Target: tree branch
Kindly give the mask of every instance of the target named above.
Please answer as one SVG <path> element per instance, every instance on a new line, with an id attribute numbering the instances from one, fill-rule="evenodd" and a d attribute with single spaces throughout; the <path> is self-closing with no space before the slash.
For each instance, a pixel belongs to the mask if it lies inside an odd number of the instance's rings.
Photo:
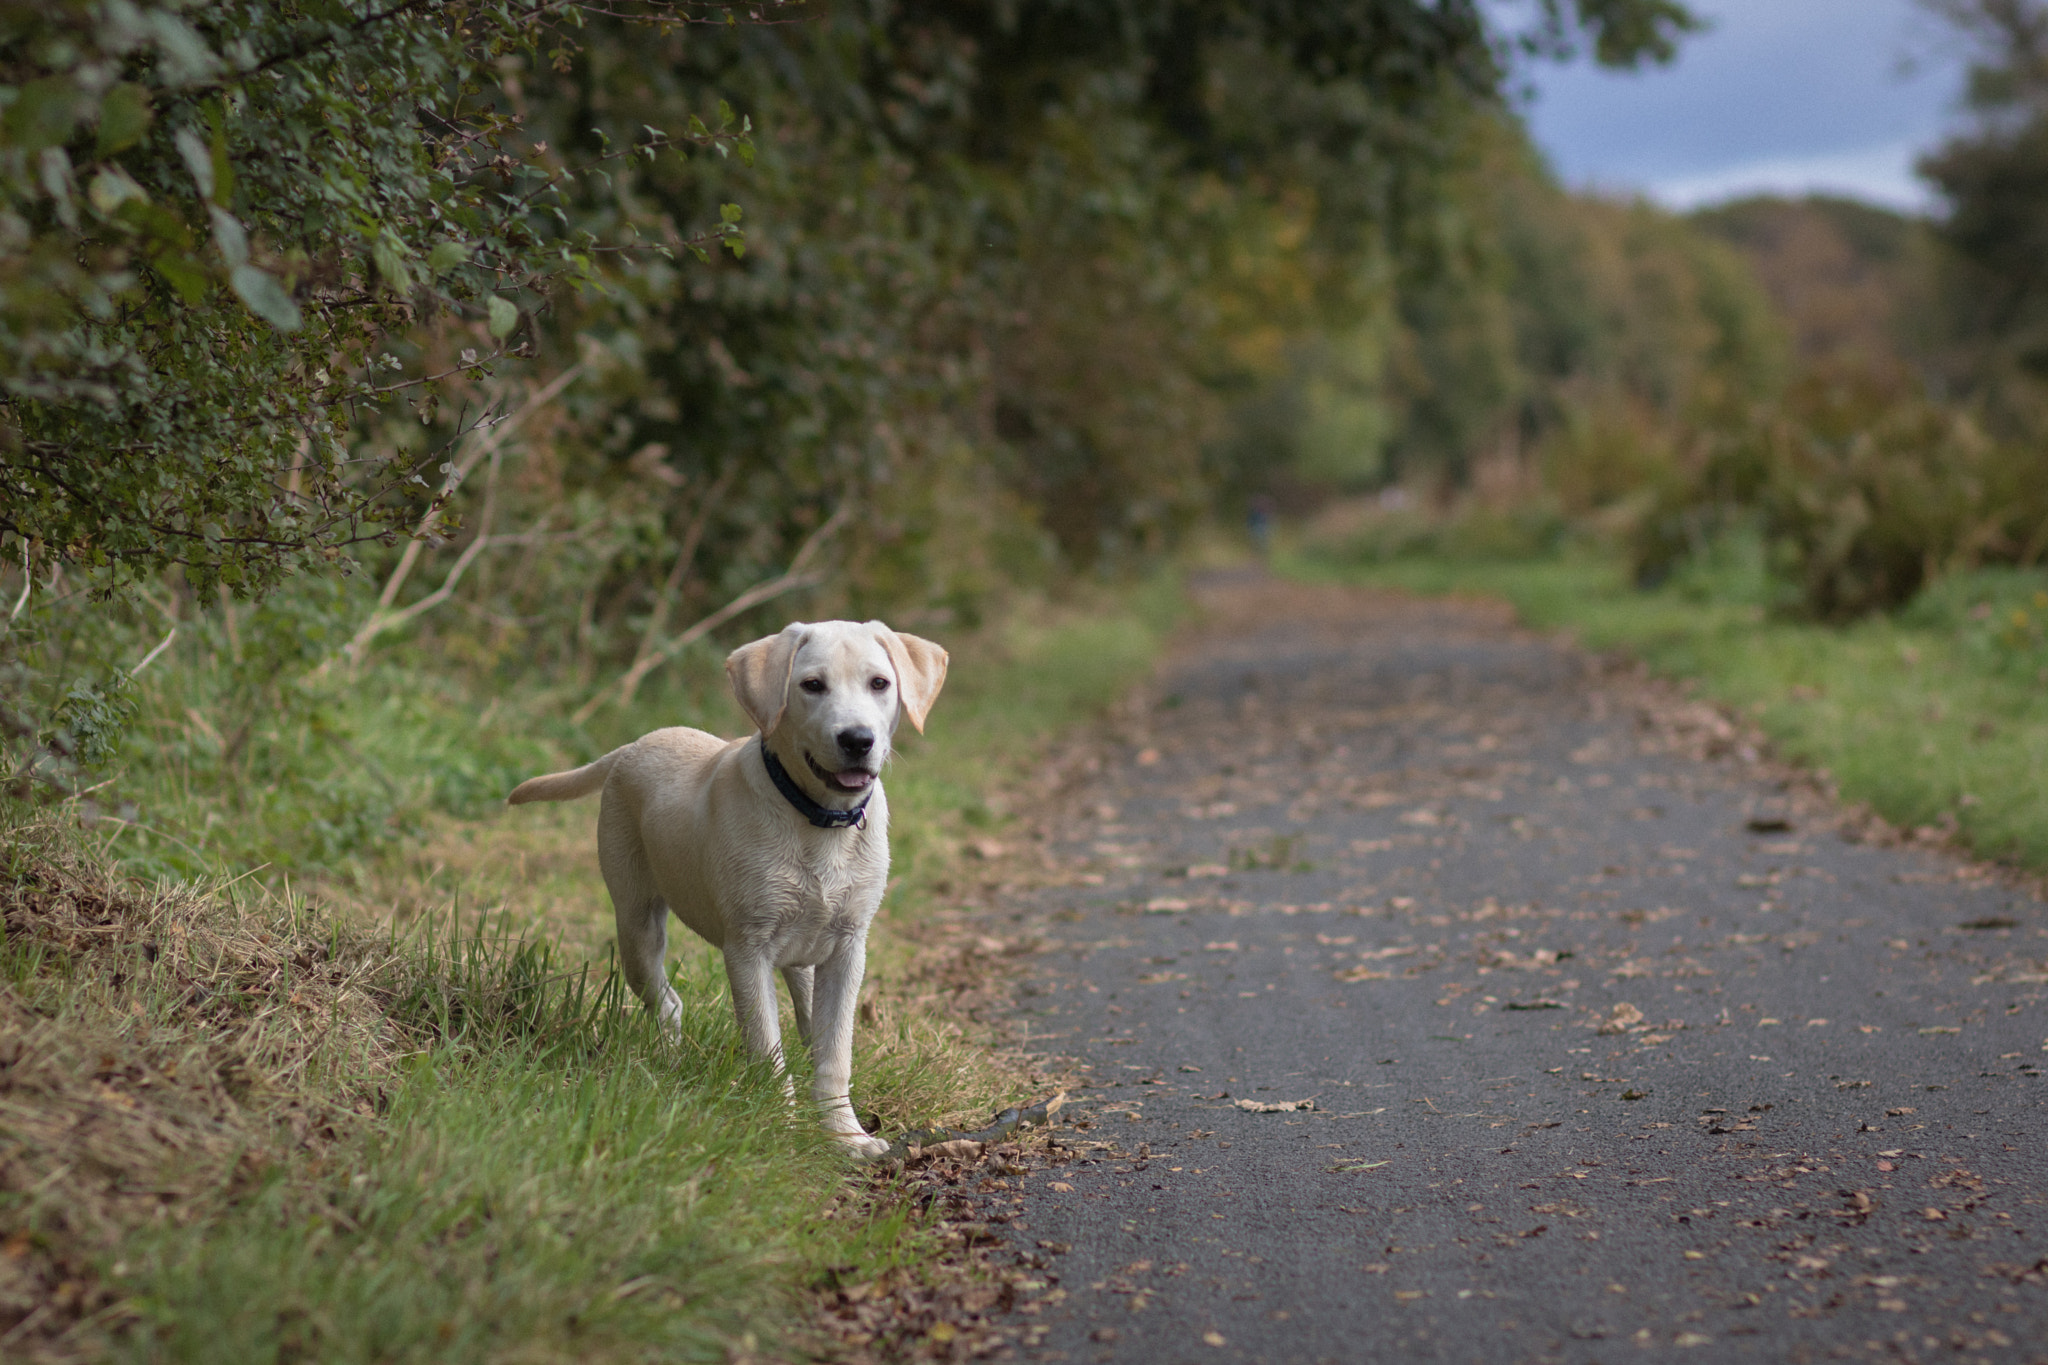
<path id="1" fill-rule="evenodd" d="M 486 434 L 452 469 L 435 499 L 416 527 L 399 563 L 385 585 L 371 619 L 356 638 L 363 640 L 376 633 L 371 627 L 378 613 L 389 611 L 404 583 L 417 563 L 427 535 L 439 518 L 453 492 L 481 460 L 494 454 L 529 412 L 556 397 L 585 366 L 580 360 L 533 394 L 515 411 L 491 426 Z M 353 639 L 345 651 L 353 659 L 360 649 L 357 641 Z"/>
<path id="2" fill-rule="evenodd" d="M 364 650 L 376 635 L 405 623 L 446 601 L 452 594 L 464 573 L 479 554 L 493 542 L 489 529 L 494 516 L 497 481 L 501 461 L 495 449 L 491 457 L 483 509 L 480 514 L 477 533 L 459 557 L 438 589 L 403 609 L 395 611 L 381 610 L 372 614 L 344 651 L 352 669 L 359 664 Z"/>
<path id="3" fill-rule="evenodd" d="M 653 651 L 645 651 L 614 686 L 598 692 L 572 715 L 572 723 L 580 725 L 588 721 L 607 701 L 616 698 L 621 705 L 627 703 L 645 676 L 693 643 L 747 609 L 797 589 L 813 586 L 824 579 L 822 574 L 805 572 L 806 565 L 819 547 L 847 518 L 851 509 L 844 504 L 805 540 L 784 572 L 749 589 Z"/>
<path id="4" fill-rule="evenodd" d="M 670 609 L 687 573 L 711 514 L 738 471 L 736 465 L 719 478 L 704 495 L 685 533 L 672 569 L 661 590 L 628 672 L 620 683 L 619 705 L 630 704 L 640 680 L 650 666 L 647 661 L 653 657 L 657 641 L 665 628 Z"/>

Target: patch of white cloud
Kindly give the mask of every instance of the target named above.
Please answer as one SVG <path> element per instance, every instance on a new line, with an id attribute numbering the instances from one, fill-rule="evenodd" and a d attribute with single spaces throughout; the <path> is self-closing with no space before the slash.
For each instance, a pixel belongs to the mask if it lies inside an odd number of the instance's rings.
<path id="1" fill-rule="evenodd" d="M 1711 26 L 1681 42 L 1675 65 L 1629 73 L 1605 71 L 1582 61 L 1563 66 L 1532 64 L 1522 71 L 1536 95 L 1524 108 L 1533 137 L 1566 183 L 1618 194 L 1638 194 L 1679 209 L 1751 194 L 1840 194 L 1917 212 L 1936 209 L 1935 196 L 1912 172 L 1913 161 L 1955 129 L 1966 54 L 1954 35 L 1915 0 L 1691 0 Z M 1505 27 L 1526 16 L 1532 0 L 1485 0 Z"/>
<path id="2" fill-rule="evenodd" d="M 1939 202 L 1927 183 L 1914 174 L 1914 161 L 1926 148 L 1918 139 L 1854 150 L 1802 156 L 1767 157 L 1705 171 L 1654 179 L 1644 187 L 1647 198 L 1671 209 L 1684 210 L 1755 195 L 1799 196 L 1821 194 L 1854 198 L 1911 213 L 1935 212 Z"/>

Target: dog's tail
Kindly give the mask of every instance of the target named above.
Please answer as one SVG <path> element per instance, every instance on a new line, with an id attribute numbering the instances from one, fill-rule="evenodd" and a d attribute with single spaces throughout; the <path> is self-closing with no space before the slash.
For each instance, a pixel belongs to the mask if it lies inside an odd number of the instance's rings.
<path id="1" fill-rule="evenodd" d="M 587 765 L 567 772 L 534 777 L 519 784 L 507 798 L 507 804 L 515 805 L 538 801 L 562 801 L 576 799 L 597 791 L 603 786 L 613 765 L 623 750 L 613 751 Z"/>

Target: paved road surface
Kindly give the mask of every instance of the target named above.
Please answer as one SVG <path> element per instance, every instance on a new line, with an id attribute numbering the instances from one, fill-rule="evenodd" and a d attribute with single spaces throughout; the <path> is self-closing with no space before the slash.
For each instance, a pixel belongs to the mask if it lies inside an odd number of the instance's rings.
<path id="1" fill-rule="evenodd" d="M 1054 839 L 1074 881 L 1038 896 L 1018 927 L 1048 939 L 1018 1002 L 1041 1047 L 1085 1062 L 1088 1148 L 1027 1180 L 1011 1236 L 1049 1251 L 1054 1290 L 1025 1358 L 1074 1362 L 1753 1359 L 2045 1360 L 2048 1352 L 2048 1164 L 2042 1157 L 2048 925 L 2041 903 L 1977 869 L 1929 851 L 1852 842 L 1818 800 L 1787 793 L 1717 717 L 1512 627 L 1493 609 L 1242 583 L 1210 591 L 1218 627 L 1187 651 L 1120 758 L 1071 803 Z M 1313 1101 L 1298 1112 L 1244 1112 L 1244 1102 Z"/>

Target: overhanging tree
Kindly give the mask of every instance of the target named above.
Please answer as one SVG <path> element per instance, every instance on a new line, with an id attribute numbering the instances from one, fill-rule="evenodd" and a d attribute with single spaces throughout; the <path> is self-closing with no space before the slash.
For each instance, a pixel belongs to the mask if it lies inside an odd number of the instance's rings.
<path id="1" fill-rule="evenodd" d="M 201 591 L 221 582 L 253 596 L 302 566 L 343 560 L 346 547 L 414 523 L 432 490 L 416 456 L 353 464 L 349 429 L 369 411 L 406 400 L 431 413 L 437 379 L 400 355 L 422 324 L 470 324 L 478 335 L 456 362 L 467 375 L 530 348 L 532 319 L 555 291 L 590 287 L 613 251 L 740 249 L 737 207 L 653 241 L 626 232 L 606 241 L 564 210 L 604 201 L 607 162 L 704 148 L 749 155 L 748 125 L 727 110 L 572 160 L 522 135 L 512 100 L 522 68 L 568 65 L 589 22 L 677 26 L 760 18 L 783 0 L 763 0 L 739 15 L 710 0 L 507 0 L 260 0 L 192 5 L 173 0 L 15 0 L 0 7 L 0 524 L 33 559 L 87 568 L 102 591 L 179 566 Z"/>

